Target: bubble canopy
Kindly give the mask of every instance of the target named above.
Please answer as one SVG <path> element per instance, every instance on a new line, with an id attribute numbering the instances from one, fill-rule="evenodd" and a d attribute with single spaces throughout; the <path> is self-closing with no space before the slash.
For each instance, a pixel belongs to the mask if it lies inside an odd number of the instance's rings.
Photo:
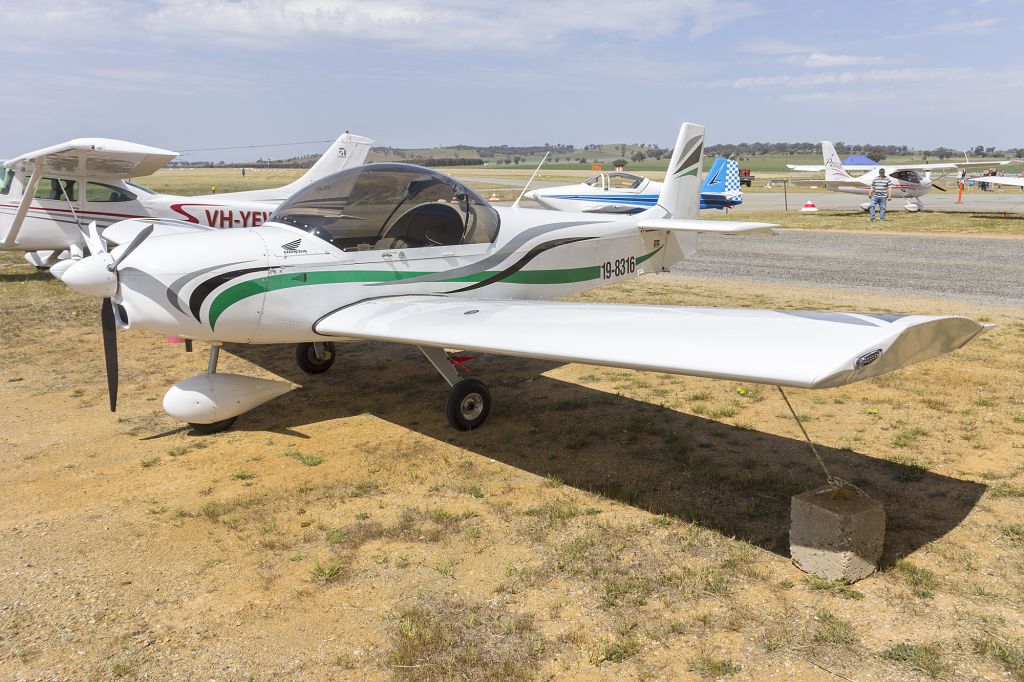
<path id="1" fill-rule="evenodd" d="M 344 251 L 398 249 L 492 243 L 497 237 L 500 220 L 497 212 L 475 191 L 446 175 L 415 165 L 386 163 L 364 165 L 328 176 L 294 195 L 277 209 L 268 220 L 296 227 L 328 242 Z"/>

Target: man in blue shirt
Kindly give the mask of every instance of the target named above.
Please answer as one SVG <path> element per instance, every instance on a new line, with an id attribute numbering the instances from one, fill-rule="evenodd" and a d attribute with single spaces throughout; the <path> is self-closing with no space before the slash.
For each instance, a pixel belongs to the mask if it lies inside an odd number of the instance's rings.
<path id="1" fill-rule="evenodd" d="M 875 211 L 877 205 L 880 211 L 880 220 L 884 222 L 886 213 L 887 201 L 891 198 L 892 188 L 892 180 L 886 176 L 885 168 L 880 168 L 878 177 L 873 180 L 869 189 L 870 207 L 869 209 L 870 221 L 875 221 Z"/>

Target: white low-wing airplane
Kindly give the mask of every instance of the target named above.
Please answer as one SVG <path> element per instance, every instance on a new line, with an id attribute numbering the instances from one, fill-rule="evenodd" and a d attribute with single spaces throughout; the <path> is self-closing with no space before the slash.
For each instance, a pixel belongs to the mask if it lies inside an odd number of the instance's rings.
<path id="1" fill-rule="evenodd" d="M 655 206 L 663 184 L 645 177 L 623 172 L 601 172 L 581 183 L 531 190 L 524 195 L 545 208 L 564 211 L 628 214 L 638 213 Z M 720 209 L 733 207 L 742 203 L 738 162 L 718 157 L 708 171 L 700 188 L 700 209 Z"/>
<path id="2" fill-rule="evenodd" d="M 119 140 L 96 138 L 80 138 L 28 153 L 0 164 L 0 250 L 24 251 L 29 262 L 39 267 L 51 267 L 67 252 L 74 257 L 82 256 L 83 243 L 81 225 L 95 220 L 101 230 L 112 223 L 131 218 L 151 218 L 177 220 L 213 227 L 253 227 L 261 224 L 282 201 L 315 180 L 364 162 L 373 140 L 346 132 L 328 148 L 315 165 L 296 181 L 278 188 L 189 197 L 156 193 L 127 179 L 151 174 L 176 157 L 176 152 Z"/>
<path id="3" fill-rule="evenodd" d="M 450 425 L 463 430 L 481 426 L 491 410 L 490 392 L 478 378 L 463 378 L 445 348 L 802 387 L 827 388 L 861 380 L 959 348 L 986 327 L 963 317 L 717 309 L 559 302 L 551 300 L 649 272 L 664 272 L 694 251 L 698 232 L 743 233 L 771 231 L 772 224 L 697 220 L 704 128 L 683 123 L 657 206 L 636 216 L 621 216 L 493 206 L 459 181 L 430 169 L 405 164 L 372 164 L 330 175 L 290 198 L 261 226 L 245 230 L 191 229 L 180 224 L 133 220 L 111 225 L 101 239 L 94 227 L 87 232 L 90 255 L 58 273 L 71 288 L 104 299 L 101 315 L 111 408 L 115 409 L 117 385 L 116 328 L 139 329 L 213 343 L 208 371 L 178 383 L 164 395 L 165 411 L 207 433 L 229 427 L 237 416 L 294 388 L 290 383 L 216 372 L 220 343 L 295 343 L 298 365 L 309 374 L 326 371 L 336 359 L 335 342 L 366 339 L 417 346 L 451 387 L 445 410 Z"/>
<path id="4" fill-rule="evenodd" d="M 793 184 L 822 186 L 833 191 L 866 196 L 872 182 L 878 175 L 878 169 L 884 168 L 888 177 L 892 180 L 892 197 L 908 199 L 904 209 L 912 212 L 920 210 L 923 205 L 920 199 L 932 189 L 947 191 L 932 182 L 931 172 L 936 170 L 949 172 L 965 167 L 994 165 L 991 161 L 883 165 L 867 166 L 856 165 L 844 166 L 831 141 L 821 141 L 824 165 L 786 165 L 792 171 L 825 172 L 824 180 L 793 180 Z M 862 176 L 851 176 L 849 171 L 858 172 L 865 171 Z M 871 203 L 865 202 L 860 205 L 867 211 Z M 1004 165 L 1010 161 L 1001 161 L 998 165 Z"/>

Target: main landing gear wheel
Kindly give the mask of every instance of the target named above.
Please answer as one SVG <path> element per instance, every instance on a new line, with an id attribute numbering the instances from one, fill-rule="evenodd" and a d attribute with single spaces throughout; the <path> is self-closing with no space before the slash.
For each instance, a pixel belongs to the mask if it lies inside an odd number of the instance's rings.
<path id="1" fill-rule="evenodd" d="M 336 351 L 334 342 L 327 342 L 315 344 L 309 342 L 296 344 L 296 361 L 300 369 L 309 374 L 317 374 L 325 372 L 334 364 L 336 357 Z M 318 357 L 315 345 L 321 346 L 320 358 Z"/>
<path id="2" fill-rule="evenodd" d="M 478 380 L 470 378 L 459 381 L 453 385 L 448 397 L 446 405 L 446 416 L 449 423 L 453 428 L 464 431 L 475 429 L 482 425 L 489 415 L 491 404 L 491 396 L 485 384 Z"/>
<path id="3" fill-rule="evenodd" d="M 238 417 L 230 417 L 230 418 L 207 424 L 191 423 L 188 424 L 196 435 L 209 435 L 227 430 L 233 425 Z"/>

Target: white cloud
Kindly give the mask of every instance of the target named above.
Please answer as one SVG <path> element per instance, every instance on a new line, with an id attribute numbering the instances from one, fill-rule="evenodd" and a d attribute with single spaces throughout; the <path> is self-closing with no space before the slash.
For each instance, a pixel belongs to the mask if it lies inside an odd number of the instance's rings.
<path id="1" fill-rule="evenodd" d="M 371 3 L 353 0 L 159 0 L 158 7 L 141 18 L 144 26 L 155 33 L 197 38 L 212 36 L 270 47 L 286 47 L 308 39 L 342 40 L 455 50 L 485 47 L 494 50 L 543 47 L 572 34 L 597 34 L 609 39 L 666 36 L 683 29 L 692 37 L 703 36 L 738 18 L 758 13 L 751 2 L 735 2 L 727 14 L 709 0 L 655 0 L 626 7 L 610 0 L 571 0 L 555 3 L 545 0 L 525 0 L 516 4 L 498 5 L 472 0 L 452 0 L 442 5 L 426 0 L 381 0 Z"/>
<path id="2" fill-rule="evenodd" d="M 814 52 L 804 57 L 797 58 L 801 65 L 809 67 L 825 67 L 848 66 L 878 64 L 884 61 L 883 57 L 877 56 L 861 56 L 830 54 L 819 52 Z"/>
<path id="3" fill-rule="evenodd" d="M 755 76 L 732 79 L 717 80 L 710 83 L 710 87 L 742 89 L 756 89 L 790 87 L 817 87 L 833 85 L 904 83 L 919 82 L 937 82 L 947 84 L 983 81 L 1003 81 L 1008 78 L 1012 81 L 1018 81 L 1022 78 L 1015 69 L 1011 71 L 989 71 L 964 67 L 951 67 L 947 68 L 909 68 L 875 69 L 860 71 L 849 71 L 808 74 L 789 74 L 766 76 Z"/>
<path id="4" fill-rule="evenodd" d="M 990 18 L 971 21 L 960 21 L 944 23 L 925 28 L 921 31 L 901 36 L 901 38 L 915 38 L 948 35 L 971 36 L 979 36 L 991 34 L 1002 19 Z"/>
<path id="5" fill-rule="evenodd" d="M 759 39 L 747 43 L 743 48 L 745 51 L 757 54 L 774 55 L 790 55 L 810 53 L 815 51 L 815 48 L 787 41 L 774 39 Z"/>

